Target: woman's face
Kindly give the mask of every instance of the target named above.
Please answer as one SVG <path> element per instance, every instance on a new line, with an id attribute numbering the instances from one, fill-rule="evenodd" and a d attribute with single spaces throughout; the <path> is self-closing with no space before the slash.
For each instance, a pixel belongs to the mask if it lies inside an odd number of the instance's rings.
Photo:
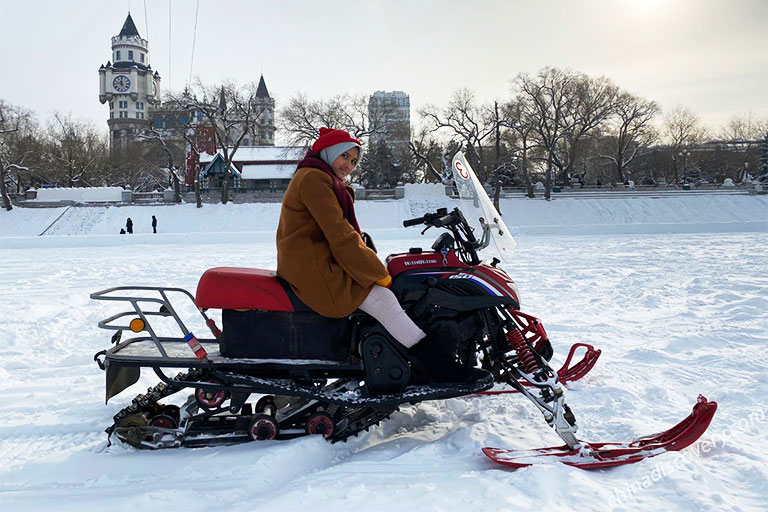
<path id="1" fill-rule="evenodd" d="M 344 152 L 338 157 L 334 161 L 331 167 L 334 173 L 339 179 L 343 180 L 352 173 L 358 163 L 359 153 L 359 148 L 354 147 Z"/>

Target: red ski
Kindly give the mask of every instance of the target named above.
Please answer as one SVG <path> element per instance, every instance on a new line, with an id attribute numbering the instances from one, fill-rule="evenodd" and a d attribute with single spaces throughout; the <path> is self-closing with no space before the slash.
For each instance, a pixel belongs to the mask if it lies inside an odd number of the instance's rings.
<path id="1" fill-rule="evenodd" d="M 559 382 L 563 384 L 581 379 L 593 368 L 601 354 L 601 349 L 596 349 L 591 345 L 584 343 L 576 343 L 571 348 L 564 364 L 557 372 Z M 512 389 L 506 390 L 493 390 L 481 392 L 476 394 L 483 395 L 498 395 L 519 393 L 519 391 Z M 571 366 L 571 362 L 578 348 L 585 348 L 586 352 L 580 361 Z M 528 388 L 532 385 L 522 378 L 519 383 Z"/>
<path id="2" fill-rule="evenodd" d="M 670 451 L 679 451 L 694 443 L 707 429 L 717 409 L 717 404 L 700 395 L 690 415 L 685 419 L 670 429 L 661 433 L 637 439 L 628 443 L 589 443 L 581 441 L 582 447 L 573 450 L 567 446 L 545 448 L 534 450 L 511 450 L 485 447 L 483 453 L 496 463 L 515 468 L 557 462 L 583 469 L 596 469 L 629 464 Z"/>

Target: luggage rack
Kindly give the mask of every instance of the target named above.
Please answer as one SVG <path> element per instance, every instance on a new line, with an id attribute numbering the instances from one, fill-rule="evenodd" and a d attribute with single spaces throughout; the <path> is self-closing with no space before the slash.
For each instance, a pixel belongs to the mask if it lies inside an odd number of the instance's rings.
<path id="1" fill-rule="evenodd" d="M 168 295 L 179 292 L 195 304 L 194 295 L 182 288 L 144 286 L 118 286 L 92 293 L 89 298 L 96 300 L 127 302 L 132 306 L 131 310 L 118 313 L 98 322 L 98 328 L 116 331 L 110 340 L 114 346 L 96 353 L 94 359 L 102 370 L 106 370 L 106 401 L 139 380 L 141 367 L 151 367 L 164 383 L 174 383 L 173 379 L 164 374 L 161 368 L 213 368 L 213 358 L 221 359 L 217 339 L 197 339 L 182 320 Z M 172 317 L 183 337 L 159 336 L 149 320 L 154 317 Z M 219 333 L 218 329 L 204 311 L 194 305 L 214 334 Z M 137 333 L 144 331 L 148 334 L 120 341 L 125 330 Z M 160 305 L 158 311 L 148 311 L 147 305 Z M 203 350 L 195 352 L 192 347 L 193 341 Z M 133 318 L 126 324 L 125 318 Z"/>
<path id="2" fill-rule="evenodd" d="M 153 316 L 166 317 L 173 317 L 184 338 L 192 334 L 179 316 L 168 297 L 168 293 L 180 293 L 188 297 L 195 305 L 195 299 L 190 292 L 181 288 L 177 288 L 142 286 L 119 286 L 92 293 L 89 298 L 98 300 L 129 302 L 133 307 L 133 311 L 127 311 L 118 313 L 99 322 L 97 327 L 118 332 L 112 338 L 112 343 L 118 343 L 124 330 L 139 332 L 145 330 L 150 336 L 128 340 L 134 342 L 151 340 L 162 357 L 170 357 L 162 342 L 186 341 L 178 338 L 159 338 L 148 319 Z M 126 317 L 137 317 L 140 321 L 140 328 L 136 331 L 132 325 L 136 318 L 127 325 L 116 325 L 115 322 Z M 125 294 L 114 294 L 125 291 L 144 292 L 157 292 L 160 298 L 136 296 Z M 212 320 L 206 315 L 205 311 L 195 306 L 216 337 L 218 330 Z M 160 304 L 159 311 L 145 311 L 139 303 Z M 209 343 L 216 340 L 204 340 Z"/>
<path id="3" fill-rule="evenodd" d="M 131 303 L 132 310 L 120 312 L 97 323 L 101 329 L 116 331 L 110 340 L 114 346 L 97 352 L 93 359 L 106 374 L 106 401 L 138 381 L 141 367 L 152 368 L 156 375 L 166 384 L 188 386 L 163 372 L 163 368 L 220 370 L 255 369 L 280 372 L 290 369 L 291 373 L 299 373 L 303 371 L 331 369 L 338 371 L 353 373 L 361 371 L 361 364 L 348 364 L 331 361 L 307 359 L 259 359 L 229 358 L 221 355 L 218 340 L 214 338 L 197 339 L 181 319 L 169 298 L 169 293 L 181 293 L 190 299 L 213 334 L 217 337 L 222 333 L 204 310 L 196 306 L 194 296 L 186 290 L 179 288 L 140 286 L 120 286 L 106 289 L 90 294 L 91 299 Z M 149 321 L 153 317 L 172 317 L 183 337 L 159 336 Z M 122 340 L 122 334 L 125 330 L 137 333 L 146 331 L 147 335 Z M 158 311 L 148 311 L 143 304 L 160 304 Z M 194 386 L 200 388 L 215 387 L 200 381 Z M 145 296 L 133 295 L 125 292 L 142 292 Z M 128 324 L 119 320 L 133 317 Z M 138 320 L 142 322 L 132 328 L 131 324 Z M 154 291 L 155 296 L 146 296 Z"/>

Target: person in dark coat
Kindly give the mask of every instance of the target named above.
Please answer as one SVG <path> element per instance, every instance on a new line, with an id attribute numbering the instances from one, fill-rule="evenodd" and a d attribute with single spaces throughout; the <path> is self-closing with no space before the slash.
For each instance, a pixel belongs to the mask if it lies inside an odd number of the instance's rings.
<path id="1" fill-rule="evenodd" d="M 132 218 L 127 218 L 126 226 L 126 230 L 128 234 L 132 234 L 133 232 L 133 223 L 131 219 Z"/>
<path id="2" fill-rule="evenodd" d="M 152 217 L 152 223 L 153 233 L 157 234 L 157 220 L 155 216 L 153 214 Z"/>

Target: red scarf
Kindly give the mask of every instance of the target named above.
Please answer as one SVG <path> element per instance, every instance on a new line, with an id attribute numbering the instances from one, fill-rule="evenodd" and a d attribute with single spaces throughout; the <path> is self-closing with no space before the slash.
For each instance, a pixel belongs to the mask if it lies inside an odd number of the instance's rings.
<path id="1" fill-rule="evenodd" d="M 344 217 L 357 232 L 361 235 L 361 230 L 356 218 L 353 199 L 343 181 L 337 177 L 329 165 L 322 160 L 318 155 L 309 150 L 302 161 L 298 164 L 297 169 L 308 167 L 320 170 L 329 175 L 333 181 L 333 191 L 342 210 Z"/>

